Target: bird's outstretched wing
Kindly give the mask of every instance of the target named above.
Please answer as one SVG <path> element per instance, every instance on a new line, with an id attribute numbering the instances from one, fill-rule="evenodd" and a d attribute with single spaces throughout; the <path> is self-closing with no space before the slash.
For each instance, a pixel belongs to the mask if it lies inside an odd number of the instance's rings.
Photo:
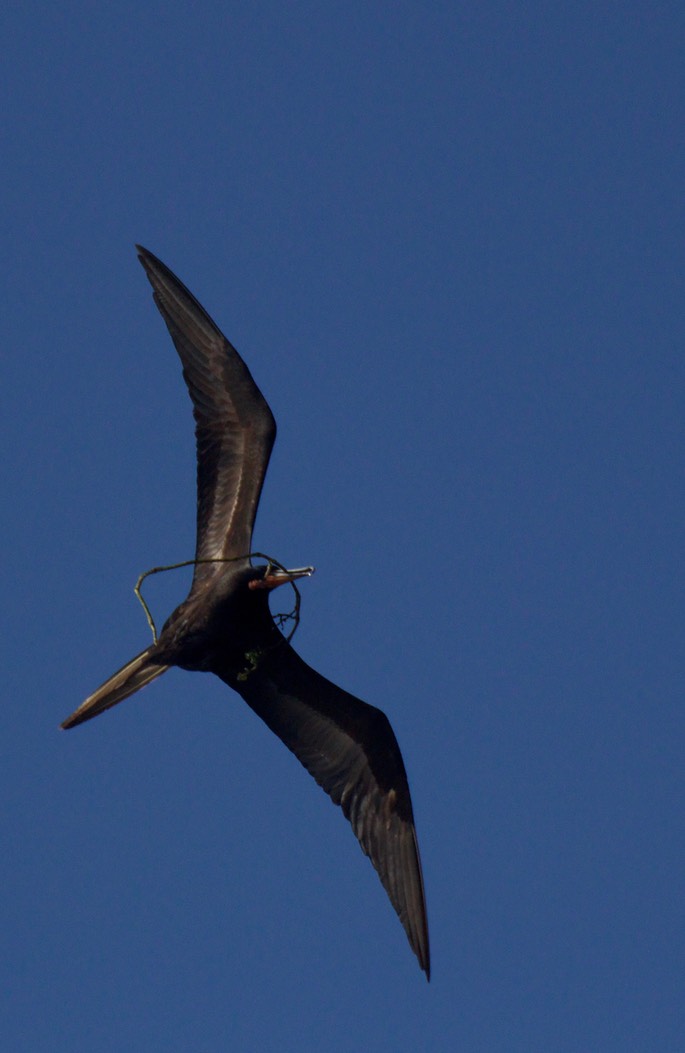
<path id="1" fill-rule="evenodd" d="M 308 666 L 285 642 L 251 661 L 253 671 L 246 670 L 241 680 L 222 676 L 287 746 L 345 814 L 364 852 L 369 856 L 402 923 L 422 969 L 430 976 L 429 940 L 423 880 L 409 788 L 402 756 L 390 723 L 383 712 L 340 689 Z"/>
<path id="2" fill-rule="evenodd" d="M 268 405 L 239 354 L 189 291 L 161 261 L 141 246 L 136 246 L 139 257 L 154 291 L 154 300 L 165 321 L 183 365 L 183 373 L 192 401 L 196 427 L 197 459 L 197 559 L 228 558 L 245 555 L 250 551 L 252 531 L 260 494 L 276 432 L 276 424 Z M 195 567 L 194 584 L 222 570 L 220 564 L 202 564 Z"/>
<path id="3" fill-rule="evenodd" d="M 60 726 L 64 729 L 68 729 L 93 718 L 131 695 L 165 672 L 170 667 L 155 660 L 155 645 L 152 645 L 134 658 L 114 674 L 81 704 Z"/>

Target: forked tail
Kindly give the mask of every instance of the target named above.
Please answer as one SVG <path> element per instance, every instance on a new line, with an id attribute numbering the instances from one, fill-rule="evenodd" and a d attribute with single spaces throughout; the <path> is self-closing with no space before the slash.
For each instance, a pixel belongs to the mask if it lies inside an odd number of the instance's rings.
<path id="1" fill-rule="evenodd" d="M 157 663 L 150 655 L 154 648 L 150 647 L 131 660 L 84 701 L 60 726 L 64 729 L 69 729 L 100 714 L 131 695 L 166 671 L 167 665 Z"/>

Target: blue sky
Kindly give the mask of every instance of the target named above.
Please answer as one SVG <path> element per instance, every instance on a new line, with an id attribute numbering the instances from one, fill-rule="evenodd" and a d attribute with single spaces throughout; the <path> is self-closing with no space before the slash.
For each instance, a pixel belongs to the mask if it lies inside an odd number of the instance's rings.
<path id="1" fill-rule="evenodd" d="M 416 1051 L 588 1053 L 683 1049 L 683 1007 L 683 588 L 683 12 L 680 4 L 486 3 L 40 4 L 29 2 L 2 13 L 3 462 L 4 659 L 2 931 L 3 1048 L 19 1051 Z M 57 724 L 150 637 L 131 587 L 143 569 L 194 554 L 194 454 L 190 406 L 174 351 L 133 251 L 137 240 L 160 256 L 190 287 L 245 357 L 280 423 L 254 541 L 287 565 L 314 564 L 294 645 L 320 672 L 388 712 L 407 760 L 424 862 L 434 973 L 427 986 L 380 886 L 341 816 L 287 751 L 220 681 L 175 671 L 95 722 L 63 734 Z M 152 581 L 147 593 L 161 621 L 188 585 L 182 572 Z"/>

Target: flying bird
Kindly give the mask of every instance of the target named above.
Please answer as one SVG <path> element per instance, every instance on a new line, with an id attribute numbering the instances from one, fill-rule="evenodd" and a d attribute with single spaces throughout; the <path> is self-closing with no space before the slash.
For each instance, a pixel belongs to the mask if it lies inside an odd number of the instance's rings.
<path id="1" fill-rule="evenodd" d="M 365 854 L 369 855 L 424 972 L 430 978 L 429 938 L 422 873 L 407 775 L 396 737 L 385 714 L 325 679 L 300 658 L 275 623 L 269 609 L 268 594 L 278 586 L 312 574 L 313 567 L 284 570 L 271 564 L 253 565 L 250 555 L 253 526 L 276 431 L 274 416 L 241 357 L 190 292 L 159 259 L 138 245 L 138 255 L 153 289 L 154 300 L 166 324 L 182 364 L 195 418 L 197 465 L 197 530 L 194 572 L 189 595 L 168 618 L 157 640 L 112 676 L 61 724 L 65 730 L 87 721 L 125 699 L 173 666 L 192 671 L 210 671 L 235 690 L 293 753 L 346 816 Z"/>

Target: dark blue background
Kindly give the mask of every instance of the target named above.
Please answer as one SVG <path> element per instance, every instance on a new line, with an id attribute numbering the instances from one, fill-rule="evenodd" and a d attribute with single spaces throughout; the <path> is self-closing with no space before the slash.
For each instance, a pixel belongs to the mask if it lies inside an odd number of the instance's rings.
<path id="1" fill-rule="evenodd" d="M 674 1051 L 683 1049 L 683 366 L 683 8 L 677 3 L 331 3 L 29 3 L 2 13 L 3 561 L 2 965 L 3 1047 L 15 1051 L 454 1051 L 485 1053 Z M 296 646 L 323 673 L 389 713 L 407 760 L 422 848 L 433 946 L 433 981 L 426 985 L 378 882 L 338 813 L 277 740 L 219 681 L 176 671 L 100 720 L 65 735 L 57 724 L 150 637 L 130 589 L 139 571 L 194 554 L 194 455 L 191 413 L 176 357 L 132 248 L 140 240 L 180 275 L 243 352 L 281 427 L 257 526 L 256 544 L 291 566 L 313 561 Z M 181 574 L 154 580 L 147 591 L 161 621 L 188 584 Z"/>

